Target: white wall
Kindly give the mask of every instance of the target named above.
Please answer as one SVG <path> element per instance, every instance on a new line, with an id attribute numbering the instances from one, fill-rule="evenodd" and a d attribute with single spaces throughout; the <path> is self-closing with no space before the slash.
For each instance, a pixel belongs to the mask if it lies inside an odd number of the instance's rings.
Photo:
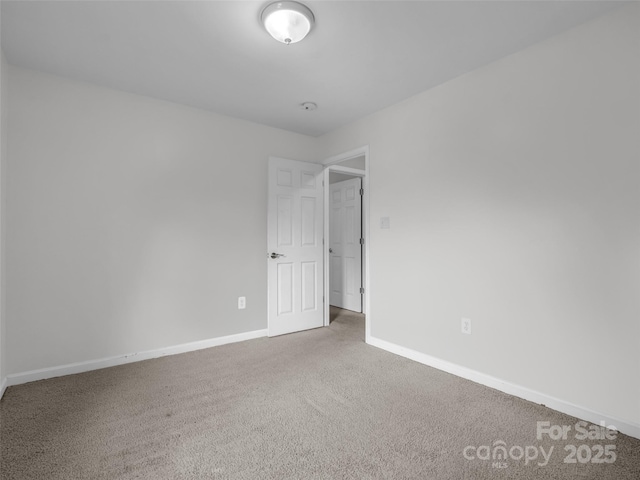
<path id="1" fill-rule="evenodd" d="M 2 396 L 4 383 L 6 378 L 6 338 L 5 331 L 6 329 L 5 300 L 5 220 L 6 216 L 5 211 L 6 206 L 5 197 L 5 177 L 7 153 L 7 114 L 8 110 L 7 105 L 7 94 L 8 90 L 7 73 L 7 66 L 4 55 L 0 43 L 0 397 Z"/>
<path id="2" fill-rule="evenodd" d="M 271 155 L 306 160 L 318 157 L 312 138 L 172 104 L 9 66 L 11 84 L 9 137 L 8 194 L 7 274 L 8 278 L 7 335 L 11 340 L 6 361 L 9 374 L 153 349 L 267 328 L 266 241 L 267 156 Z M 237 310 L 237 296 L 247 296 L 247 310 Z"/>
<path id="3" fill-rule="evenodd" d="M 349 159 L 339 163 L 338 165 L 345 167 L 355 168 L 361 170 L 365 170 L 366 166 L 365 164 L 366 160 L 365 159 L 365 155 Z"/>
<path id="4" fill-rule="evenodd" d="M 494 63 L 322 137 L 326 157 L 366 144 L 370 145 L 371 248 L 371 336 L 639 425 L 640 423 L 640 165 L 640 7 L 637 3 Z M 460 334 L 461 316 L 472 319 L 472 336 Z M 378 229 L 382 216 L 390 216 L 391 230 Z"/>
<path id="5" fill-rule="evenodd" d="M 330 172 L 329 175 L 329 183 L 332 184 L 347 180 L 352 180 L 350 179 L 356 178 L 352 175 L 339 173 L 337 172 Z"/>

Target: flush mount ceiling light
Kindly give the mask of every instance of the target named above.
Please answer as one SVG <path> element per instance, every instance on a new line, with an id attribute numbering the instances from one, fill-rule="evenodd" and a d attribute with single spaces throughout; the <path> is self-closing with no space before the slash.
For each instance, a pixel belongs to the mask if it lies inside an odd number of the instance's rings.
<path id="1" fill-rule="evenodd" d="M 310 9 L 303 4 L 293 1 L 283 1 L 269 4 L 263 10 L 261 14 L 261 19 L 265 28 L 272 37 L 286 45 L 298 42 L 305 38 L 313 26 L 315 21 L 314 16 Z"/>

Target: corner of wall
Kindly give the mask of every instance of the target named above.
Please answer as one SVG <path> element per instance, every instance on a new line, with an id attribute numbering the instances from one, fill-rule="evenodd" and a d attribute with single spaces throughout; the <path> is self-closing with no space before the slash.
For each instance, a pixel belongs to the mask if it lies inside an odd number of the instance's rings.
<path id="1" fill-rule="evenodd" d="M 5 234 L 6 230 L 5 225 L 6 218 L 5 211 L 5 194 L 6 190 L 4 187 L 6 180 L 7 134 L 6 136 L 7 124 L 7 107 L 6 96 L 7 92 L 6 69 L 7 64 L 0 43 L 0 400 L 5 391 L 7 385 L 6 366 L 6 342 L 5 327 L 6 323 L 5 306 Z"/>

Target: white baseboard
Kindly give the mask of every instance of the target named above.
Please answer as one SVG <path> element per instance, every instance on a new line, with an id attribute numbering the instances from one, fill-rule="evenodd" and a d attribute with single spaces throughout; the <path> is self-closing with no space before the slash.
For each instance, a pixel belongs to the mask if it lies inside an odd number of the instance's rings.
<path id="1" fill-rule="evenodd" d="M 1 400 L 8 385 L 8 381 L 6 377 L 0 380 L 0 400 Z"/>
<path id="2" fill-rule="evenodd" d="M 90 371 L 140 361 L 199 350 L 208 348 L 267 336 L 267 330 L 264 329 L 188 343 L 135 353 L 69 364 L 8 375 L 2 384 L 1 393 L 8 386 L 12 386 L 40 380 Z"/>
<path id="3" fill-rule="evenodd" d="M 503 392 L 538 404 L 542 404 L 552 409 L 598 425 L 603 421 L 608 425 L 615 426 L 617 430 L 627 435 L 640 439 L 640 424 L 624 420 L 591 410 L 587 408 L 565 401 L 525 387 L 502 380 L 486 374 L 410 349 L 371 336 L 366 339 L 368 344 L 409 359 L 495 389 Z"/>

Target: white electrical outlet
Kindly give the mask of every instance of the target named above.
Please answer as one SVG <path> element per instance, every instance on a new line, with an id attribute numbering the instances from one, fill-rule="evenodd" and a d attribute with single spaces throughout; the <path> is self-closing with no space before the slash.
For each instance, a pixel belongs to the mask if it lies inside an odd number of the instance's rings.
<path id="1" fill-rule="evenodd" d="M 242 296 L 243 297 L 238 297 L 238 309 L 245 309 L 246 307 L 246 297 Z"/>
<path id="2" fill-rule="evenodd" d="M 464 334 L 471 334 L 471 320 L 468 318 L 462 318 L 461 321 L 461 332 Z"/>
<path id="3" fill-rule="evenodd" d="M 380 228 L 383 229 L 390 229 L 390 218 L 388 217 L 381 217 L 380 220 Z"/>

